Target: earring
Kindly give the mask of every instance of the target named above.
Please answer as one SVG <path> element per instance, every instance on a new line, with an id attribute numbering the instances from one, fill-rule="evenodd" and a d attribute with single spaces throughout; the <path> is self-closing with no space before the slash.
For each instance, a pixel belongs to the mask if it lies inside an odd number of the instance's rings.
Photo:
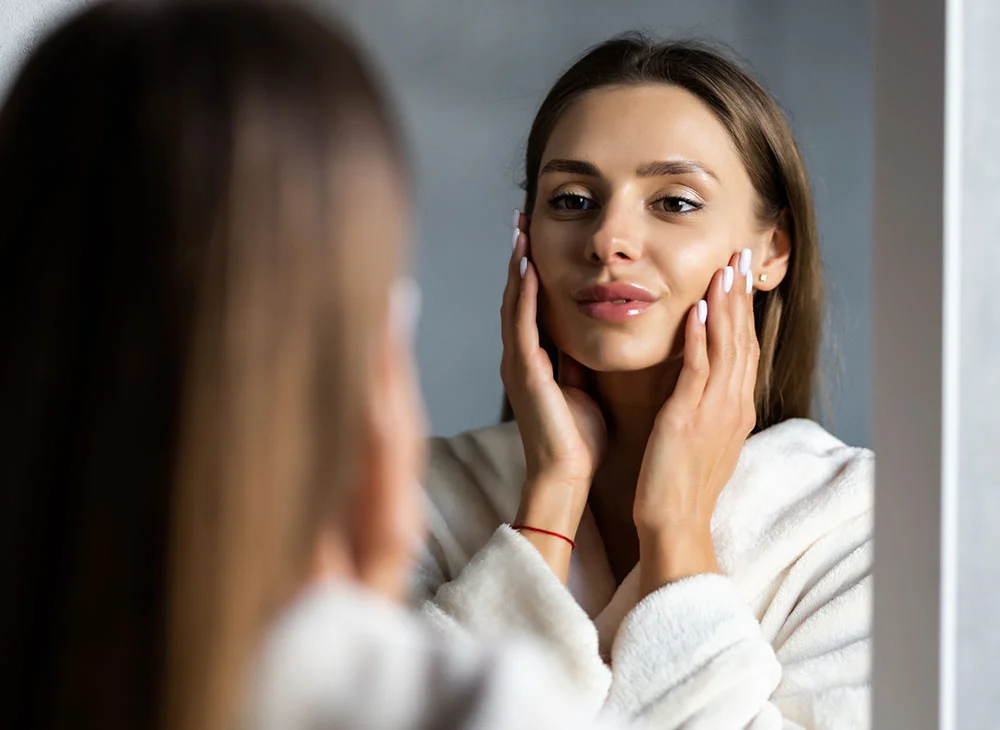
<path id="1" fill-rule="evenodd" d="M 758 278 L 760 282 L 765 283 L 767 280 L 767 274 L 763 273 L 761 273 Z"/>

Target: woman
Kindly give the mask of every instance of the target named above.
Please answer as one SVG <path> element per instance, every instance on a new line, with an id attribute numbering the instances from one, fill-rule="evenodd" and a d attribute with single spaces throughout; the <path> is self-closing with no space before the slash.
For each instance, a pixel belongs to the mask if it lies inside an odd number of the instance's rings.
<path id="1" fill-rule="evenodd" d="M 409 362 L 414 296 L 396 281 L 404 269 L 408 198 L 395 132 L 372 81 L 349 42 L 291 3 L 246 0 L 97 3 L 57 31 L 28 61 L 0 113 L 0 387 L 2 583 L 17 590 L 17 600 L 2 602 L 0 653 L 6 669 L 0 704 L 10 728 L 65 728 L 384 727 L 580 728 L 595 721 L 530 648 L 501 653 L 431 633 L 391 603 L 402 596 L 411 546 L 421 527 L 417 481 L 424 460 L 420 408 Z M 630 705 L 638 718 L 656 709 L 656 701 Z"/>
<path id="2" fill-rule="evenodd" d="M 416 596 L 484 634 L 521 630 L 544 638 L 559 652 L 569 676 L 599 704 L 609 688 L 634 681 L 636 661 L 672 675 L 665 696 L 675 711 L 664 727 L 853 728 L 868 726 L 870 565 L 873 455 L 847 447 L 810 420 L 822 296 L 818 242 L 807 176 L 789 129 L 772 97 L 736 65 L 703 46 L 624 36 L 593 48 L 559 79 L 540 107 L 527 141 L 525 213 L 515 212 L 513 247 L 501 312 L 504 350 L 501 372 L 515 421 L 434 442 L 428 479 L 431 537 L 420 567 Z M 545 563 L 511 563 L 503 547 L 513 541 L 531 542 Z M 639 636 L 633 624 L 661 612 L 668 630 Z"/>

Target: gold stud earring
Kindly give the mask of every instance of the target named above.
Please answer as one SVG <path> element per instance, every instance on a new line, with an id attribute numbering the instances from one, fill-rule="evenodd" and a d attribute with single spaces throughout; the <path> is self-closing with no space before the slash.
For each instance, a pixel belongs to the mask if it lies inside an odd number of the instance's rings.
<path id="1" fill-rule="evenodd" d="M 767 280 L 767 274 L 763 273 L 761 273 L 758 278 L 760 282 L 765 283 Z"/>

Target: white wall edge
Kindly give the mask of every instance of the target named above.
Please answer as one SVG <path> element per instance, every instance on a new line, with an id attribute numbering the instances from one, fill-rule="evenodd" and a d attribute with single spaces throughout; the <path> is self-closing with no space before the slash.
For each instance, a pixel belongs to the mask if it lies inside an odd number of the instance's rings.
<path id="1" fill-rule="evenodd" d="M 961 300 L 962 192 L 963 117 L 962 112 L 964 81 L 964 23 L 963 0 L 946 0 L 945 69 L 944 209 L 943 274 L 942 385 L 941 564 L 939 660 L 940 681 L 939 730 L 954 730 L 957 726 L 957 645 L 959 518 Z"/>

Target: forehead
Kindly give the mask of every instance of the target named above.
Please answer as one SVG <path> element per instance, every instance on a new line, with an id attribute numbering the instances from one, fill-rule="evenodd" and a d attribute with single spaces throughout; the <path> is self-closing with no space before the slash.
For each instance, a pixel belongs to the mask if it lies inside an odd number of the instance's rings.
<path id="1" fill-rule="evenodd" d="M 618 166 L 634 169 L 637 165 L 653 160 L 690 159 L 700 161 L 722 179 L 745 172 L 729 133 L 708 106 L 693 94 L 680 87 L 664 84 L 646 84 L 600 88 L 590 91 L 573 103 L 556 124 L 546 146 L 542 162 L 554 158 L 581 159 L 595 163 L 603 170 L 610 170 Z"/>

